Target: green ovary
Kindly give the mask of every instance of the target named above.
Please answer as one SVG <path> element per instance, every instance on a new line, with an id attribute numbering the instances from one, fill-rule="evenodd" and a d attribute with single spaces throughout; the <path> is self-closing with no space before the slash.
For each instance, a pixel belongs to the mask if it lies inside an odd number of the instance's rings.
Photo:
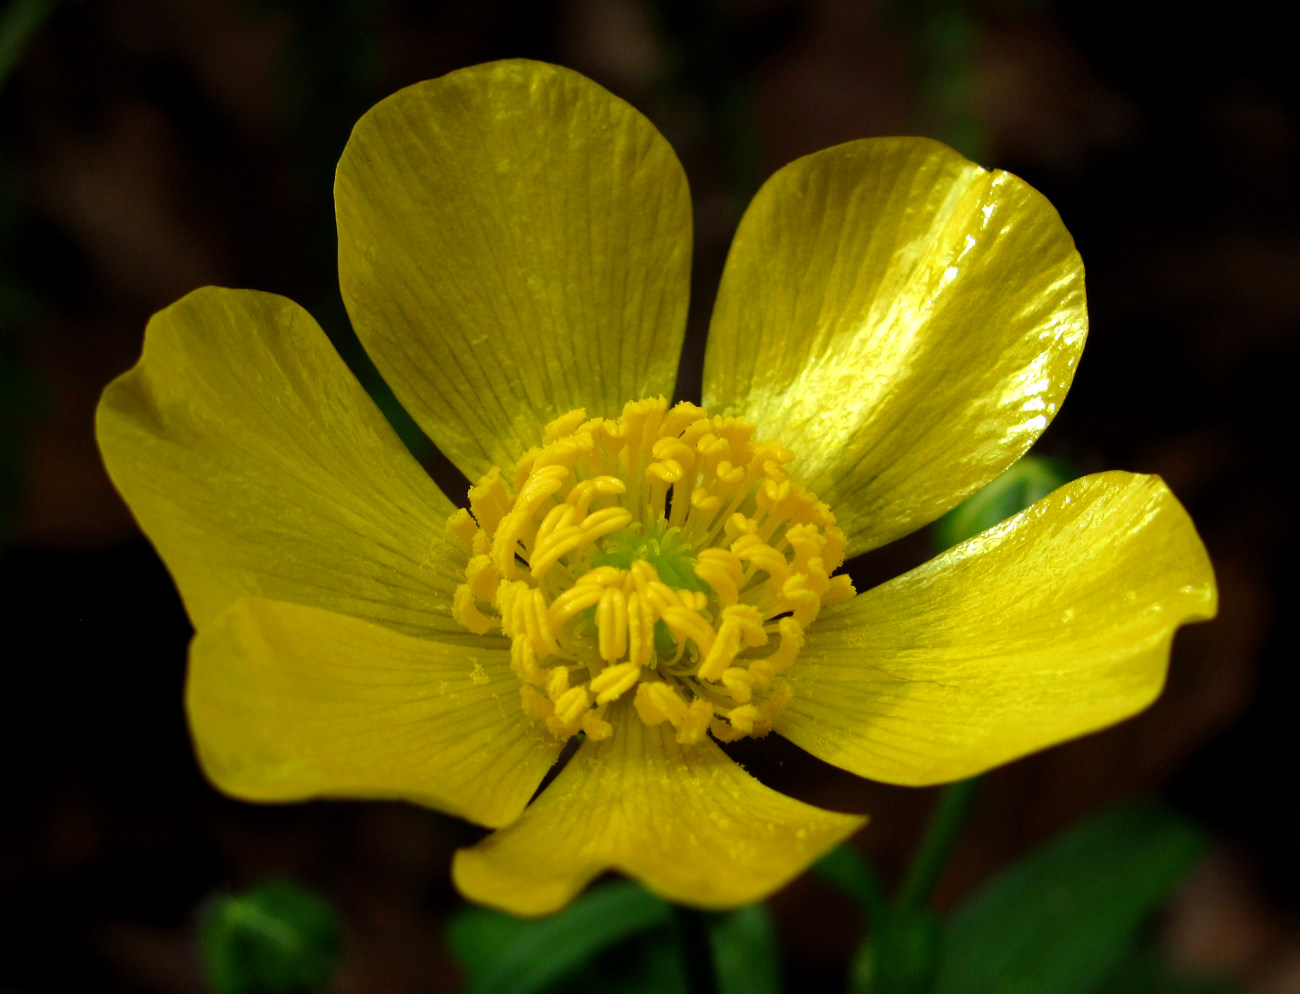
<path id="1" fill-rule="evenodd" d="M 695 574 L 696 557 L 694 547 L 683 541 L 678 528 L 667 525 L 663 520 L 657 520 L 644 527 L 634 524 L 608 536 L 592 563 L 592 567 L 611 566 L 627 571 L 635 561 L 642 560 L 653 566 L 662 581 L 671 587 L 699 591 L 708 590 L 707 586 Z"/>

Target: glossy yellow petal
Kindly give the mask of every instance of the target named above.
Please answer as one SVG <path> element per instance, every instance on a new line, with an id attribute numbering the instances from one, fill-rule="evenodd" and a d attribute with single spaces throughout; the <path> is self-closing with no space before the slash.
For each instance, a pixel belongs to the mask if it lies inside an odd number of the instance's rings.
<path id="1" fill-rule="evenodd" d="M 1036 750 L 1117 722 L 1151 704 L 1164 683 L 1173 631 L 1184 622 L 1214 616 L 1216 593 L 1210 562 L 1187 514 L 1159 478 L 1111 471 L 1074 481 L 1015 517 L 959 545 L 904 576 L 826 610 L 811 627 L 797 663 L 786 673 L 794 692 L 775 729 L 816 756 L 859 775 L 892 783 L 921 785 L 963 778 Z"/>
<path id="2" fill-rule="evenodd" d="M 319 606 L 414 633 L 442 632 L 459 640 L 467 634 L 449 619 L 450 606 L 463 553 L 453 553 L 445 536 L 445 519 L 454 509 L 410 455 L 308 313 L 286 298 L 258 292 L 203 288 L 163 310 L 149 322 L 140 363 L 106 388 L 97 413 L 97 434 L 108 473 L 171 572 L 194 624 L 199 628 L 240 597 L 250 594 Z"/>
<path id="3" fill-rule="evenodd" d="M 508 651 L 486 647 L 475 650 L 403 635 L 378 625 L 300 605 L 246 597 L 198 632 L 191 648 L 186 704 L 199 758 L 207 775 L 221 790 L 251 801 L 290 801 L 322 796 L 408 799 L 494 827 L 516 818 L 558 755 L 560 746 L 521 711 L 518 680 L 510 670 Z"/>
<path id="4" fill-rule="evenodd" d="M 687 306 L 692 216 L 685 177 L 669 144 L 638 111 L 570 69 L 517 59 L 474 67 L 406 88 L 375 106 L 357 125 L 339 164 L 336 186 L 341 286 L 355 329 L 386 380 L 423 429 L 471 479 L 495 465 L 509 465 L 539 441 L 544 424 L 570 409 L 585 408 L 590 416 L 616 417 L 627 400 L 673 392 Z"/>
<path id="5" fill-rule="evenodd" d="M 800 480 L 830 505 L 847 537 L 849 556 L 882 544 L 929 522 L 988 482 L 1026 451 L 1055 414 L 1071 380 L 1087 331 L 1082 267 L 1071 238 L 1048 201 L 1013 175 L 983 170 L 937 142 L 912 137 L 856 141 L 807 156 L 783 168 L 766 183 L 744 216 L 727 262 L 709 336 L 704 377 L 704 403 L 712 410 L 740 415 L 797 452 Z"/>
<path id="6" fill-rule="evenodd" d="M 670 901 L 710 908 L 731 907 L 765 898 L 866 822 L 864 818 L 821 810 L 771 790 L 745 772 L 710 740 L 689 748 L 677 744 L 670 726 L 647 727 L 630 714 L 628 706 L 616 705 L 614 736 L 603 742 L 586 741 L 563 771 L 519 819 L 472 848 L 457 852 L 452 873 L 458 888 L 470 899 L 524 915 L 544 914 L 562 907 L 599 873 L 612 869 L 628 874 Z"/>

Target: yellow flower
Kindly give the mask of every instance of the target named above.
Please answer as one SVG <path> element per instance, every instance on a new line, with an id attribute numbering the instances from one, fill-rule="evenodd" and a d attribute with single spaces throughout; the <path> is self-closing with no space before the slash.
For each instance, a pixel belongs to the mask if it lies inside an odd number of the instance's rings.
<path id="1" fill-rule="evenodd" d="M 1068 387 L 1087 332 L 1082 267 L 1069 235 L 1046 200 L 1012 175 L 985 171 L 931 140 L 854 141 L 793 162 L 770 179 L 743 217 L 710 325 L 701 409 L 670 407 L 687 306 L 692 217 L 684 175 L 668 144 L 638 112 L 581 76 L 549 65 L 513 60 L 467 69 L 395 93 L 359 122 L 339 164 L 336 189 L 342 291 L 357 333 L 402 404 L 471 480 L 472 515 L 454 507 L 421 470 L 303 309 L 270 293 L 204 288 L 151 320 L 139 364 L 107 388 L 98 415 L 99 440 L 112 478 L 172 573 L 194 625 L 186 703 L 201 764 L 220 789 L 256 801 L 328 796 L 407 798 L 499 830 L 456 856 L 453 877 L 467 897 L 522 913 L 547 913 L 611 867 L 675 901 L 717 908 L 762 899 L 865 821 L 816 808 L 767 789 L 727 757 L 715 741 L 771 730 L 852 773 L 904 785 L 952 781 L 1132 715 L 1159 694 L 1175 627 L 1216 610 L 1212 570 L 1187 515 L 1158 478 L 1110 472 L 1084 478 L 903 577 L 855 596 L 836 566 L 931 521 L 1016 461 L 1049 423 Z M 585 733 L 571 760 L 534 802 L 529 798 L 576 732 Z"/>

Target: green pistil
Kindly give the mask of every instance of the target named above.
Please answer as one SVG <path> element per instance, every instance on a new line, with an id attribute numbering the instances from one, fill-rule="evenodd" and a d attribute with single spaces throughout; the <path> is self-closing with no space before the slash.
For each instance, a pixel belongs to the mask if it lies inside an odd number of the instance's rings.
<path id="1" fill-rule="evenodd" d="M 661 520 L 644 527 L 633 525 L 612 534 L 605 539 L 600 552 L 593 561 L 594 567 L 609 566 L 627 570 L 638 560 L 644 560 L 654 567 L 661 581 L 673 588 L 700 591 L 708 588 L 694 573 L 696 559 L 693 548 L 682 540 L 678 529 Z"/>
<path id="2" fill-rule="evenodd" d="M 673 588 L 700 591 L 710 589 L 693 573 L 696 562 L 693 547 L 682 540 L 679 530 L 660 520 L 650 524 L 643 530 L 641 526 L 633 525 L 609 535 L 602 544 L 601 550 L 591 563 L 594 567 L 611 566 L 628 571 L 637 560 L 644 560 L 653 566 L 662 582 Z M 655 623 L 654 638 L 656 652 L 661 658 L 671 656 L 677 651 L 676 642 L 666 624 L 661 620 Z M 589 613 L 594 617 L 594 608 Z"/>

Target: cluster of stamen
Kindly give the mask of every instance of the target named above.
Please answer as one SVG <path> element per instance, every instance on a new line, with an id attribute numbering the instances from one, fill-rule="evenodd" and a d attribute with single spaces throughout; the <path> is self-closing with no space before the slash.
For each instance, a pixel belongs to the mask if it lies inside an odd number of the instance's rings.
<path id="1" fill-rule="evenodd" d="M 827 506 L 791 481 L 784 467 L 794 455 L 776 443 L 753 440 L 753 426 L 736 419 L 709 416 L 701 407 L 657 398 L 629 403 L 618 420 L 588 419 L 584 410 L 572 411 L 546 426 L 542 446 L 523 455 L 509 480 L 495 467 L 469 491 L 470 509 L 455 512 L 447 527 L 469 552 L 463 580 L 454 594 L 453 617 L 478 635 L 498 630 L 509 639 L 524 710 L 563 740 L 581 731 L 597 741 L 613 734 L 605 713 L 613 702 L 630 695 L 639 718 L 650 726 L 670 722 L 680 743 L 698 743 L 707 732 L 722 741 L 767 734 L 790 695 L 789 684 L 780 678 L 802 648 L 804 631 L 824 605 L 853 595 L 847 576 L 831 576 L 843 559 L 844 540 Z"/>

